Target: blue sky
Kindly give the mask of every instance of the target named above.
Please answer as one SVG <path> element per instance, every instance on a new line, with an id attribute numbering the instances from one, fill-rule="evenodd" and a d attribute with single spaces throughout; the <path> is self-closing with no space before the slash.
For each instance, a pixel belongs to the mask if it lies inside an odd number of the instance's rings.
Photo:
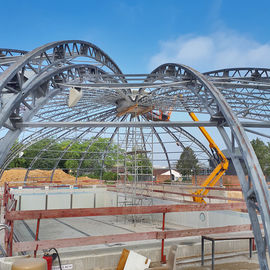
<path id="1" fill-rule="evenodd" d="M 270 29 L 269 25 L 270 1 L 263 0 L 255 2 L 250 0 L 215 0 L 194 0 L 186 1 L 178 0 L 156 1 L 146 0 L 142 1 L 76 0 L 71 1 L 53 0 L 40 1 L 35 0 L 0 0 L 2 25 L 0 29 L 0 47 L 4 47 L 30 50 L 49 42 L 57 40 L 74 39 L 86 40 L 95 44 L 109 54 L 120 67 L 124 73 L 142 73 L 149 72 L 158 65 L 164 62 L 176 62 L 189 65 L 201 71 L 205 71 L 228 66 L 269 66 L 270 60 Z"/>

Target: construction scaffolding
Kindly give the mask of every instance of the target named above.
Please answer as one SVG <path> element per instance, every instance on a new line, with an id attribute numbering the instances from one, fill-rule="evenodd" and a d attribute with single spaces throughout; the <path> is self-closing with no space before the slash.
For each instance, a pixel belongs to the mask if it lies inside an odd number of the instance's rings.
<path id="1" fill-rule="evenodd" d="M 117 206 L 121 207 L 126 206 L 153 206 L 153 199 L 150 195 L 151 190 L 150 190 L 148 185 L 148 189 L 139 188 L 139 183 L 150 183 L 150 187 L 153 187 L 153 164 L 154 160 L 153 157 L 154 153 L 153 146 L 153 131 L 151 128 L 131 127 L 127 127 L 119 130 L 117 137 L 117 143 L 119 151 L 121 152 L 118 157 L 122 156 L 122 161 L 118 160 L 117 172 L 118 178 L 121 183 L 118 187 L 117 194 Z M 127 218 L 135 224 L 147 219 L 141 215 L 131 215 L 129 216 L 124 216 L 126 222 Z M 131 116 L 131 121 L 134 122 L 139 120 L 136 114 Z M 147 194 L 144 193 L 146 189 Z M 123 131 L 123 133 L 119 132 Z M 150 218 L 151 222 L 152 218 Z"/>

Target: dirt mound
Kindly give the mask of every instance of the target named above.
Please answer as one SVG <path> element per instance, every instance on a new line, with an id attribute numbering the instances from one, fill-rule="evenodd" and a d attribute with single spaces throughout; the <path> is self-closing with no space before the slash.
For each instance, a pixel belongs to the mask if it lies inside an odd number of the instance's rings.
<path id="1" fill-rule="evenodd" d="M 16 168 L 14 169 L 6 170 L 2 175 L 0 184 L 3 185 L 4 182 L 8 182 L 14 185 L 20 185 L 24 183 L 24 179 L 27 178 L 26 184 L 31 185 L 51 183 L 61 184 L 65 184 L 76 185 L 76 178 L 60 169 L 55 169 L 53 176 L 52 175 L 52 170 L 40 170 L 38 169 L 29 171 L 29 172 L 26 178 L 27 169 L 21 168 Z M 100 184 L 102 182 L 98 179 L 93 179 L 86 176 L 77 178 L 77 184 L 82 185 Z M 53 178 L 51 182 L 51 177 Z"/>

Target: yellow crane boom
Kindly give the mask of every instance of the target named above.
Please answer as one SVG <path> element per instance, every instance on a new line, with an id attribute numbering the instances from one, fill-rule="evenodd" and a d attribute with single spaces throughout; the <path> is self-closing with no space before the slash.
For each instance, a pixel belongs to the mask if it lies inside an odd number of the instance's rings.
<path id="1" fill-rule="evenodd" d="M 215 185 L 226 171 L 228 169 L 229 163 L 227 159 L 220 149 L 219 149 L 217 145 L 209 134 L 204 127 L 199 127 L 200 130 L 209 143 L 209 147 L 214 150 L 218 157 L 220 162 L 212 172 L 207 178 L 201 186 L 202 188 L 199 189 L 192 194 L 196 195 L 200 195 L 203 196 L 207 195 L 209 191 L 206 187 L 211 187 Z M 200 197 L 193 196 L 193 201 L 201 203 L 206 203 L 204 199 Z M 189 112 L 190 117 L 195 121 L 199 121 L 197 117 L 193 112 Z"/>

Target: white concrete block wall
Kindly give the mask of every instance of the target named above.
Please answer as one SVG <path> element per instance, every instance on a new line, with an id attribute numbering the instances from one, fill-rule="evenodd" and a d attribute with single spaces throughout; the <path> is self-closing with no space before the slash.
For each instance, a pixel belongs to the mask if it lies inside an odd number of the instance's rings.
<path id="1" fill-rule="evenodd" d="M 231 225 L 235 225 L 250 224 L 250 222 L 248 214 L 235 211 L 227 210 L 221 211 L 208 211 L 210 212 L 202 211 L 198 212 L 194 211 L 192 212 L 188 212 L 170 213 L 166 214 L 166 222 L 194 228 L 215 227 Z M 178 204 L 175 202 L 167 201 L 167 200 L 154 199 L 153 204 L 155 205 Z M 156 214 L 152 216 L 156 222 L 162 222 L 162 214 Z"/>
<path id="2" fill-rule="evenodd" d="M 95 193 L 93 192 L 86 191 L 84 192 L 74 192 L 73 195 L 73 199 L 72 208 L 94 208 L 94 199 Z"/>
<path id="3" fill-rule="evenodd" d="M 84 208 L 103 207 L 116 206 L 116 193 L 106 191 L 105 187 L 98 188 L 94 187 L 92 188 L 87 188 L 79 189 L 73 188 L 44 189 L 13 189 L 12 192 L 18 201 L 17 206 L 17 210 L 19 210 L 19 198 L 20 200 L 21 210 L 44 210 L 46 203 L 46 193 L 48 196 L 47 209 L 69 209 L 71 204 L 71 194 L 73 194 L 72 205 L 73 208 Z"/>
<path id="4" fill-rule="evenodd" d="M 44 209 L 45 205 L 45 201 L 46 197 L 45 195 L 40 193 L 35 193 L 37 194 L 27 194 L 21 195 L 21 210 L 37 210 Z M 19 205 L 18 206 L 19 208 Z"/>
<path id="5" fill-rule="evenodd" d="M 49 193 L 48 196 L 48 209 L 69 209 L 70 207 L 70 194 L 66 194 L 61 192 L 56 192 L 54 193 Z"/>

